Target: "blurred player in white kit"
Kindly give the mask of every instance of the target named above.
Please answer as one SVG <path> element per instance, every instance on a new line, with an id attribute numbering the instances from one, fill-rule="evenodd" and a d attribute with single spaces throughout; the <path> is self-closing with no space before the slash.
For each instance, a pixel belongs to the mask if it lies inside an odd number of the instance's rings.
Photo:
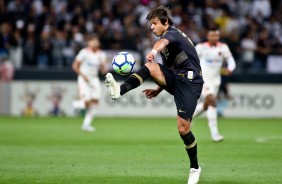
<path id="1" fill-rule="evenodd" d="M 215 27 L 209 29 L 207 35 L 207 42 L 199 43 L 196 47 L 197 52 L 200 60 L 200 64 L 202 68 L 202 75 L 205 83 L 204 84 L 201 96 L 202 101 L 199 102 L 194 113 L 194 117 L 200 115 L 202 112 L 207 111 L 207 118 L 212 140 L 216 142 L 222 141 L 224 138 L 219 132 L 217 123 L 217 119 L 216 100 L 217 95 L 221 81 L 221 74 L 225 75 L 229 75 L 233 72 L 236 67 L 236 64 L 228 46 L 224 43 L 219 42 L 220 36 L 220 31 Z M 227 62 L 227 68 L 222 68 L 223 62 Z"/>
<path id="2" fill-rule="evenodd" d="M 96 113 L 98 104 L 101 94 L 101 86 L 99 78 L 99 70 L 103 74 L 107 73 L 106 64 L 106 53 L 100 49 L 100 42 L 98 37 L 93 36 L 88 39 L 87 43 L 87 47 L 83 48 L 78 54 L 73 62 L 72 67 L 75 72 L 78 76 L 78 87 L 79 91 L 80 101 L 73 104 L 76 108 L 86 108 L 86 113 L 81 128 L 85 131 L 89 131 L 91 132 L 96 130 L 91 124 L 94 117 Z"/>

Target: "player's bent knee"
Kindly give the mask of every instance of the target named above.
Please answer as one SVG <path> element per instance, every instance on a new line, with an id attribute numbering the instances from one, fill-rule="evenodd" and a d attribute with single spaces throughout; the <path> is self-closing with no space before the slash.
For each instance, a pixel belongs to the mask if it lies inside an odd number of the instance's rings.
<path id="1" fill-rule="evenodd" d="M 190 121 L 188 120 L 186 120 L 182 118 L 179 116 L 177 118 L 177 124 L 178 122 L 177 126 L 179 134 L 182 135 L 187 134 L 190 130 Z"/>
<path id="2" fill-rule="evenodd" d="M 189 129 L 185 128 L 178 128 L 178 131 L 180 135 L 184 135 L 188 133 L 189 131 Z"/>
<path id="3" fill-rule="evenodd" d="M 206 104 L 209 106 L 216 106 L 216 99 L 214 95 L 213 94 L 209 94 L 206 98 Z"/>
<path id="4" fill-rule="evenodd" d="M 178 131 L 180 135 L 184 135 L 188 133 L 190 131 L 190 127 L 188 123 L 183 124 L 179 123 L 181 124 L 178 124 Z"/>
<path id="5" fill-rule="evenodd" d="M 158 64 L 153 62 L 154 63 L 146 63 L 145 66 L 149 69 L 151 76 L 152 76 L 156 75 L 159 70 L 159 65 Z"/>

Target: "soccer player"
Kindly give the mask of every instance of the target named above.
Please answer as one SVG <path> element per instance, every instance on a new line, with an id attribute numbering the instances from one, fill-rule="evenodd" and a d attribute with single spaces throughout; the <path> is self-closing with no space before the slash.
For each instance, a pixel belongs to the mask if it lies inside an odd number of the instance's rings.
<path id="1" fill-rule="evenodd" d="M 127 92 L 141 85 L 146 79 L 151 78 L 157 85 L 156 89 L 146 89 L 143 91 L 146 97 L 150 99 L 157 96 L 163 89 L 170 93 L 174 98 L 177 110 L 177 125 L 178 131 L 185 145 L 188 156 L 190 160 L 190 172 L 188 182 L 188 184 L 193 184 L 198 183 L 201 171 L 201 167 L 198 166 L 197 151 L 197 143 L 195 138 L 190 129 L 190 125 L 194 111 L 201 93 L 203 85 L 203 80 L 201 74 L 200 62 L 198 58 L 197 53 L 190 39 L 182 32 L 174 26 L 171 18 L 170 11 L 165 7 L 162 6 L 155 8 L 147 15 L 146 20 L 150 22 L 152 32 L 160 38 L 154 45 L 151 51 L 146 55 L 147 63 L 138 71 L 127 78 L 123 84 L 120 84 L 116 82 L 111 73 L 106 74 L 106 83 L 109 88 L 109 92 L 112 99 L 118 99 Z M 155 62 L 154 59 L 157 53 L 161 54 L 163 62 L 163 65 Z"/>
<path id="2" fill-rule="evenodd" d="M 217 95 L 221 81 L 221 74 L 225 75 L 229 75 L 235 70 L 236 64 L 232 55 L 227 45 L 224 43 L 219 42 L 220 36 L 220 31 L 215 27 L 209 29 L 207 35 L 207 42 L 200 43 L 196 45 L 196 49 L 199 57 L 201 66 L 202 68 L 202 72 L 203 78 L 205 82 L 203 88 L 202 94 L 201 95 L 201 99 L 204 99 L 204 102 L 199 102 L 197 106 L 195 111 L 194 116 L 200 115 L 202 112 L 207 111 L 207 118 L 212 140 L 216 142 L 224 140 L 224 138 L 219 132 L 217 123 L 217 119 L 216 100 Z M 223 68 L 222 66 L 225 61 L 227 63 L 227 67 Z"/>
<path id="3" fill-rule="evenodd" d="M 106 66 L 106 54 L 100 48 L 100 42 L 97 36 L 91 36 L 87 43 L 88 46 L 80 51 L 76 57 L 72 65 L 73 70 L 77 73 L 78 77 L 78 86 L 80 98 L 83 103 L 82 106 L 86 106 L 86 112 L 81 129 L 85 131 L 89 131 L 91 132 L 96 130 L 91 124 L 92 121 L 96 113 L 101 91 L 101 86 L 98 74 L 99 74 L 99 70 L 103 74 L 107 73 Z"/>

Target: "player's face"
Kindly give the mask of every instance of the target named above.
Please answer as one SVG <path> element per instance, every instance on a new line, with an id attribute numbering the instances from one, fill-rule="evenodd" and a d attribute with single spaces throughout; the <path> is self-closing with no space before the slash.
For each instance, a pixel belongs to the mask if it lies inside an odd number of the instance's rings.
<path id="1" fill-rule="evenodd" d="M 164 26 L 158 18 L 154 18 L 150 20 L 151 28 L 151 29 L 155 35 L 159 37 L 160 36 L 166 31 L 167 27 L 167 25 L 166 27 L 167 22 Z"/>
<path id="2" fill-rule="evenodd" d="M 209 31 L 207 37 L 208 42 L 213 45 L 217 43 L 219 41 L 220 37 L 220 32 L 218 31 Z"/>
<path id="3" fill-rule="evenodd" d="M 92 39 L 88 41 L 88 47 L 89 47 L 93 50 L 95 50 L 99 48 L 100 44 L 99 40 L 96 39 Z"/>

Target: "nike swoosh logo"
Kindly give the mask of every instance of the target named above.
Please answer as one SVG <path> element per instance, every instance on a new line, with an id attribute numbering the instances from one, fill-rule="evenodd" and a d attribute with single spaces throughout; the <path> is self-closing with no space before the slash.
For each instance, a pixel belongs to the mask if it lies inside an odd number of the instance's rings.
<path id="1" fill-rule="evenodd" d="M 180 109 L 178 111 L 181 113 L 185 113 L 187 112 Z"/>

